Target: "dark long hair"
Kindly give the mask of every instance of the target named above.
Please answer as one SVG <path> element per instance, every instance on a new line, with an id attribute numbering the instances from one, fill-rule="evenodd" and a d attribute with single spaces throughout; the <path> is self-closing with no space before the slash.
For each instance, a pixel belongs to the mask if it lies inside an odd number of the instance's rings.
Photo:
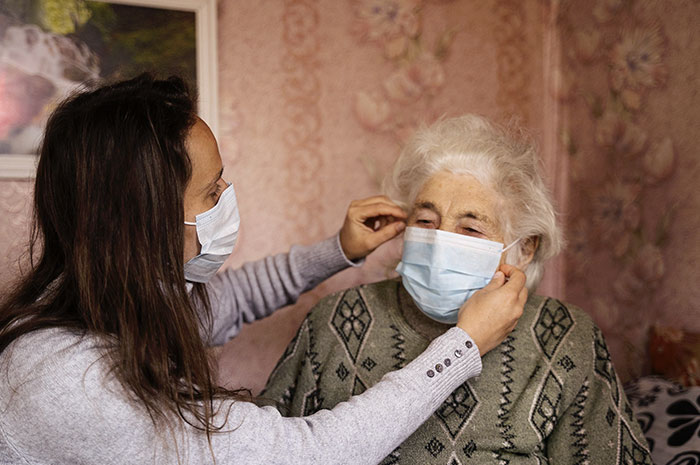
<path id="1" fill-rule="evenodd" d="M 35 330 L 58 327 L 102 338 L 116 377 L 144 403 L 154 423 L 179 417 L 208 434 L 221 428 L 213 424 L 215 397 L 237 394 L 216 386 L 215 373 L 199 330 L 211 323 L 211 312 L 203 285 L 195 287 L 199 304 L 194 304 L 188 295 L 183 271 L 184 225 L 183 196 L 192 171 L 185 140 L 195 120 L 195 99 L 181 79 L 157 80 L 146 74 L 133 79 L 78 93 L 64 101 L 49 118 L 41 147 L 34 192 L 34 214 L 29 253 L 32 265 L 0 305 L 0 354 L 16 338 Z"/>

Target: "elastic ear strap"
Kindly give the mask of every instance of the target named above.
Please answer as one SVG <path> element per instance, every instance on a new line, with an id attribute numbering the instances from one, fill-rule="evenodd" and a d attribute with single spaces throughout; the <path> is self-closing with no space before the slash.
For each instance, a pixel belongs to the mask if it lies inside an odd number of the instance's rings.
<path id="1" fill-rule="evenodd" d="M 502 253 L 506 252 L 509 249 L 519 242 L 522 238 L 519 238 L 513 242 L 505 248 L 503 249 Z"/>

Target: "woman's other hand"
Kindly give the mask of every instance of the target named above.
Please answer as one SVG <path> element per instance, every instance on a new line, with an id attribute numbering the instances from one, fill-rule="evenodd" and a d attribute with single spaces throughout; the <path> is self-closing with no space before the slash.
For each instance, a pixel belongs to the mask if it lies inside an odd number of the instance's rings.
<path id="1" fill-rule="evenodd" d="M 342 228 L 340 232 L 340 241 L 343 251 L 348 259 L 355 260 L 363 258 L 385 242 L 395 237 L 405 229 L 406 213 L 386 196 L 375 196 L 351 202 Z"/>
<path id="2" fill-rule="evenodd" d="M 525 287 L 526 277 L 522 271 L 511 265 L 503 264 L 495 274 L 490 283 L 482 289 L 476 292 L 460 309 L 457 326 L 466 331 L 474 341 L 479 349 L 482 356 L 500 344 L 515 327 L 522 314 L 529 293 Z"/>

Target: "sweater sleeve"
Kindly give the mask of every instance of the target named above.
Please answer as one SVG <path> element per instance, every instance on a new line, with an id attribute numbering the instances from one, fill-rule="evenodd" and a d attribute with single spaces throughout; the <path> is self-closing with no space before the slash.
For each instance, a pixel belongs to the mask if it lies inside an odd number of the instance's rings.
<path id="1" fill-rule="evenodd" d="M 581 384 L 575 398 L 558 420 L 547 441 L 547 454 L 551 464 L 604 463 L 630 463 L 642 465 L 653 465 L 646 440 L 635 417 L 610 360 L 610 356 L 601 331 L 597 327 L 593 327 L 593 337 L 590 346 L 590 363 L 587 370 L 588 374 Z"/>
<path id="2" fill-rule="evenodd" d="M 244 264 L 241 268 L 224 270 L 213 277 L 207 286 L 212 308 L 212 317 L 211 326 L 205 335 L 209 344 L 214 345 L 223 344 L 237 335 L 244 323 L 249 323 L 267 316 L 279 308 L 296 302 L 300 295 L 334 274 L 348 267 L 361 265 L 362 261 L 352 262 L 345 257 L 339 241 L 339 234 L 310 246 L 292 246 L 289 253 L 275 255 L 257 261 Z"/>
<path id="3" fill-rule="evenodd" d="M 209 443 L 205 434 L 181 421 L 173 429 L 155 429 L 147 412 L 124 392 L 98 352 L 78 342 L 48 337 L 39 333 L 23 337 L 7 367 L 11 376 L 3 376 L 2 384 L 14 380 L 11 387 L 0 389 L 0 405 L 4 412 L 0 420 L 0 449 L 12 451 L 26 463 L 81 464 L 213 463 L 212 453 L 218 464 L 301 464 L 312 463 L 335 464 L 376 464 L 403 441 L 439 406 L 449 393 L 468 378 L 480 374 L 481 364 L 478 350 L 475 345 L 443 372 L 431 377 L 425 375 L 435 361 L 464 348 L 470 337 L 460 329 L 454 327 L 431 343 L 424 353 L 402 369 L 385 375 L 380 382 L 363 393 L 334 407 L 303 418 L 284 418 L 273 407 L 261 407 L 242 401 L 223 401 L 218 404 L 217 422 L 223 426 L 222 432 L 214 433 Z"/>

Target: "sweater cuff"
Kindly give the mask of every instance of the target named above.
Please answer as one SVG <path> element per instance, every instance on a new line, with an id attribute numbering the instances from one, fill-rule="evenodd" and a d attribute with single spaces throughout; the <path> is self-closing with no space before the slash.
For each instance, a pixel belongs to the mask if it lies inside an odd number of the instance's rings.
<path id="1" fill-rule="evenodd" d="M 470 336 L 463 330 L 454 326 L 445 333 L 432 341 L 426 350 L 405 367 L 404 370 L 413 372 L 408 379 L 414 380 L 419 384 L 418 388 L 428 393 L 432 396 L 431 403 L 433 410 L 438 408 L 448 395 L 467 380 L 480 374 L 482 367 L 480 351 Z"/>

